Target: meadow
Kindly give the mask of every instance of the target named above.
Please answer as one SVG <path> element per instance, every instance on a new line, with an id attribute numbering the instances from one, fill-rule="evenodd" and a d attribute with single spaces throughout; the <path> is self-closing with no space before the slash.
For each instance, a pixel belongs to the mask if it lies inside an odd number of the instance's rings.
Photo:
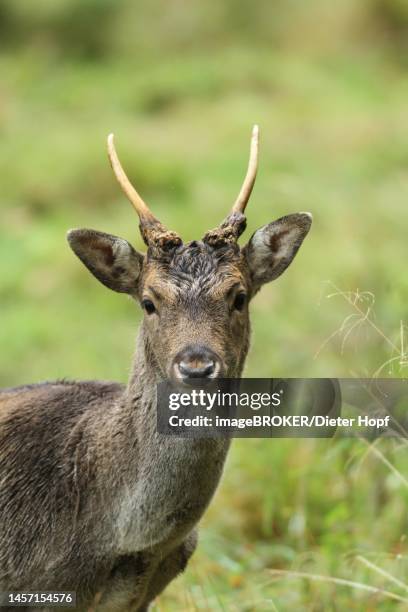
<path id="1" fill-rule="evenodd" d="M 127 380 L 141 310 L 135 303 L 102 287 L 85 271 L 69 249 L 64 236 L 70 227 L 90 227 L 122 236 L 142 250 L 135 214 L 115 183 L 106 157 L 106 135 L 114 131 L 119 154 L 130 177 L 160 219 L 188 240 L 197 239 L 222 220 L 234 200 L 245 172 L 252 124 L 261 125 L 260 168 L 248 210 L 248 228 L 241 240 L 243 244 L 259 226 L 290 212 L 312 211 L 315 222 L 293 265 L 279 280 L 263 288 L 252 304 L 252 345 L 245 372 L 246 377 L 406 377 L 408 369 L 408 305 L 407 246 L 408 208 L 408 12 L 399 0 L 346 1 L 334 9 L 328 2 L 240 2 L 206 3 L 114 2 L 110 0 L 15 2 L 6 0 L 0 11 L 0 386 L 62 378 Z M 360 440 L 235 440 L 218 493 L 202 523 L 200 546 L 188 569 L 158 600 L 155 610 L 274 611 L 405 610 L 408 602 L 407 547 L 408 459 L 406 441 L 366 443 Z"/>

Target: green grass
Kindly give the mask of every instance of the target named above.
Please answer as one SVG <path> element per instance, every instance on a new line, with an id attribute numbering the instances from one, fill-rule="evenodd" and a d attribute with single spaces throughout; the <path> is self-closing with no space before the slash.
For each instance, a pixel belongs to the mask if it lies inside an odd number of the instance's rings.
<path id="1" fill-rule="evenodd" d="M 64 233 L 71 227 L 91 227 L 123 236 L 142 249 L 135 215 L 115 183 L 104 152 L 106 135 L 112 130 L 126 169 L 157 215 L 186 239 L 199 238 L 224 217 L 238 190 L 245 170 L 252 123 L 261 124 L 261 149 L 258 179 L 248 210 L 248 236 L 258 227 L 288 212 L 311 210 L 315 225 L 292 266 L 282 278 L 263 289 L 252 304 L 253 339 L 246 376 L 370 376 L 400 351 L 400 321 L 407 322 L 408 120 L 406 109 L 408 78 L 403 66 L 404 54 L 370 37 L 368 25 L 361 41 L 350 43 L 352 3 L 345 3 L 330 37 L 317 28 L 322 2 L 316 0 L 310 17 L 302 7 L 276 8 L 277 24 L 272 25 L 274 11 L 264 2 L 265 23 L 256 14 L 246 30 L 237 17 L 228 25 L 233 9 L 201 9 L 176 9 L 157 23 L 160 52 L 138 22 L 125 17 L 134 13 L 129 3 L 122 3 L 107 39 L 92 39 L 92 48 L 77 46 L 77 52 L 102 54 L 99 58 L 76 56 L 68 42 L 56 43 L 50 36 L 58 21 L 45 32 L 38 24 L 52 5 L 44 1 L 31 39 L 20 14 L 17 20 L 22 36 L 0 50 L 1 91 L 0 108 L 0 385 L 7 386 L 61 377 L 127 379 L 140 310 L 129 300 L 98 285 L 68 250 Z M 156 610 L 362 610 L 404 610 L 405 604 L 360 588 L 304 578 L 273 576 L 270 568 L 337 577 L 408 596 L 397 580 L 407 583 L 407 486 L 387 465 L 362 442 L 294 440 L 236 440 L 218 493 L 203 522 L 200 546 L 189 569 L 158 601 Z M 365 321 L 344 341 L 345 333 L 337 335 L 315 353 L 355 309 L 343 296 L 326 297 L 335 290 L 327 281 L 344 291 L 370 291 L 375 297 L 373 326 Z M 406 446 L 388 443 L 378 447 L 402 476 L 408 469 Z M 381 372 L 395 376 L 407 375 L 405 355 Z M 146 9 L 146 23 L 154 27 L 157 3 Z M 388 578 L 360 560 L 359 555 L 388 573 Z M 56 19 L 67 3 L 60 2 L 52 19 Z M 135 40 L 117 33 L 134 33 Z M 393 351 L 384 336 L 397 345 Z M 373 301 L 356 302 L 362 308 Z"/>

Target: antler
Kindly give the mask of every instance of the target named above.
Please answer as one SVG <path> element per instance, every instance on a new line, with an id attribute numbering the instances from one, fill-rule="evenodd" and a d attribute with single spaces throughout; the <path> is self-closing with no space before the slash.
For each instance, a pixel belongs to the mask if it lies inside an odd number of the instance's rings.
<path id="1" fill-rule="evenodd" d="M 247 172 L 242 186 L 237 198 L 227 218 L 221 223 L 219 227 L 206 233 L 203 240 L 213 246 L 219 246 L 231 243 L 235 243 L 246 227 L 246 220 L 244 213 L 247 204 L 253 189 L 257 174 L 258 160 L 259 130 L 258 125 L 253 126 L 250 149 L 250 154 Z"/>
<path id="2" fill-rule="evenodd" d="M 123 191 L 135 209 L 139 217 L 140 223 L 140 230 L 145 243 L 149 246 L 155 246 L 167 250 L 181 244 L 181 238 L 175 233 L 167 230 L 153 214 L 147 205 L 132 185 L 127 176 L 119 160 L 114 143 L 114 135 L 111 133 L 108 137 L 108 154 L 111 165 L 115 175 Z"/>
<path id="3" fill-rule="evenodd" d="M 243 213 L 249 200 L 251 194 L 255 183 L 257 173 L 258 163 L 259 133 L 258 125 L 254 125 L 252 132 L 250 150 L 250 154 L 247 172 L 242 186 L 238 196 L 232 208 L 232 213 Z"/>

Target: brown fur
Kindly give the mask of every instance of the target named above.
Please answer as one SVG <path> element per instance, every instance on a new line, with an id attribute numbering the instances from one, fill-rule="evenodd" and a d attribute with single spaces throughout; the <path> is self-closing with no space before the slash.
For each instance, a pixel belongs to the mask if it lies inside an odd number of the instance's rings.
<path id="1" fill-rule="evenodd" d="M 76 590 L 79 611 L 115 612 L 147 610 L 150 603 L 186 565 L 196 546 L 195 528 L 212 497 L 220 479 L 229 444 L 227 439 L 182 439 L 160 435 L 156 431 L 156 384 L 174 375 L 173 363 L 185 345 L 202 346 L 218 357 L 224 377 L 240 377 L 249 346 L 248 301 L 264 281 L 274 278 L 288 266 L 309 228 L 310 220 L 303 214 L 289 216 L 259 230 L 243 250 L 230 240 L 227 226 L 223 242 L 207 240 L 183 245 L 178 242 L 164 251 L 156 245 L 143 256 L 123 239 L 91 230 L 73 230 L 69 235 L 70 245 L 90 271 L 109 288 L 128 293 L 143 304 L 146 299 L 154 303 L 155 311 L 145 315 L 138 337 L 132 371 L 127 386 L 106 382 L 52 382 L 4 390 L 0 395 L 0 591 L 25 590 Z M 273 244 L 282 244 L 282 253 L 271 252 L 266 246 L 274 236 Z M 235 306 L 238 293 L 247 296 L 239 308 Z"/>

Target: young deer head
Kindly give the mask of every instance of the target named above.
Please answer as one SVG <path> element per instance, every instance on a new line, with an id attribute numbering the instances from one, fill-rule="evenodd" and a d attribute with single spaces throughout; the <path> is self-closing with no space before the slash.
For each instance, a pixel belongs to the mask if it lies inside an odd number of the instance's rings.
<path id="1" fill-rule="evenodd" d="M 104 285 L 116 291 L 129 294 L 140 303 L 144 311 L 142 330 L 146 352 L 159 377 L 180 379 L 214 377 L 235 377 L 241 374 L 249 343 L 248 303 L 262 285 L 280 276 L 291 263 L 310 228 L 312 219 L 309 213 L 290 214 L 266 225 L 257 230 L 242 249 L 237 242 L 246 226 L 244 212 L 256 178 L 258 150 L 258 129 L 256 125 L 253 130 L 248 171 L 239 195 L 229 214 L 218 228 L 207 232 L 201 240 L 184 244 L 177 234 L 166 229 L 155 217 L 130 183 L 117 157 L 112 134 L 108 139 L 108 153 L 116 178 L 138 214 L 140 221 L 140 230 L 148 251 L 142 255 L 122 238 L 89 229 L 71 230 L 68 235 L 69 245 L 85 265 Z"/>

